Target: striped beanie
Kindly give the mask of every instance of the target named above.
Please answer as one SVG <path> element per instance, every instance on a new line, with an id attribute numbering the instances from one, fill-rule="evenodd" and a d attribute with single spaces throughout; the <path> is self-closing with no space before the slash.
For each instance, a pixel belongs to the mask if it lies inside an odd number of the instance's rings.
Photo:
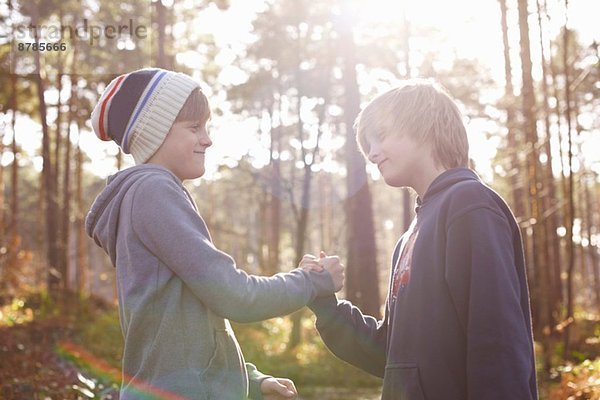
<path id="1" fill-rule="evenodd" d="M 136 164 L 144 164 L 157 151 L 165 138 L 177 116 L 190 94 L 199 84 L 185 74 L 154 68 L 136 70 L 113 79 L 106 88 L 91 115 L 92 126 L 95 133 L 101 140 L 108 141 L 113 140 L 118 144 L 124 153 L 133 155 Z"/>

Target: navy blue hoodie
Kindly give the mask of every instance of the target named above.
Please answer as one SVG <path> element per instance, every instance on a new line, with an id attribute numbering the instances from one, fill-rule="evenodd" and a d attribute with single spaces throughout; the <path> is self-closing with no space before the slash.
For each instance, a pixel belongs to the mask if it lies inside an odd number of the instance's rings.
<path id="1" fill-rule="evenodd" d="M 433 181 L 422 199 L 418 199 L 416 216 L 410 228 L 400 239 L 393 254 L 390 285 L 384 318 L 380 321 L 365 315 L 350 303 L 331 296 L 318 298 L 308 306 L 317 314 L 316 326 L 327 347 L 340 358 L 384 380 L 382 400 L 528 400 L 537 399 L 534 351 L 528 291 L 522 244 L 519 228 L 511 211 L 499 195 L 482 183 L 472 169 L 456 168 L 444 172 Z"/>

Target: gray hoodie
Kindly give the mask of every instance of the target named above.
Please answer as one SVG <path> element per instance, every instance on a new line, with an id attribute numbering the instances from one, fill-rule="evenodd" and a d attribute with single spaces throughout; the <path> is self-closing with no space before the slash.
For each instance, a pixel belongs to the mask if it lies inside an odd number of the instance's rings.
<path id="1" fill-rule="evenodd" d="M 122 400 L 156 397 L 174 399 L 209 399 L 238 400 L 248 398 L 261 398 L 259 387 L 265 377 L 251 364 L 245 362 L 228 320 L 240 322 L 253 322 L 291 313 L 301 308 L 316 297 L 334 293 L 333 280 L 328 272 L 306 272 L 298 269 L 268 277 L 252 276 L 237 268 L 231 257 L 216 248 L 192 198 L 177 177 L 165 168 L 150 163 L 129 168 L 110 177 L 106 187 L 95 200 L 86 218 L 86 231 L 107 253 L 116 269 L 120 320 L 124 338 Z"/>

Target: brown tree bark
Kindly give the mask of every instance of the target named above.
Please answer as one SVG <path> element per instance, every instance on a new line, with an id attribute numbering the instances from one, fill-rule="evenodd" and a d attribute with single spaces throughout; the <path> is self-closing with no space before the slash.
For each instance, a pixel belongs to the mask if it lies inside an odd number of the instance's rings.
<path id="1" fill-rule="evenodd" d="M 364 160 L 357 147 L 353 126 L 360 107 L 360 96 L 358 88 L 356 73 L 356 53 L 353 34 L 350 24 L 348 5 L 344 0 L 342 7 L 342 15 L 346 15 L 345 22 L 340 27 L 340 48 L 343 61 L 343 79 L 345 100 L 344 117 L 346 136 L 346 142 L 345 146 L 347 175 L 346 180 L 348 196 L 346 202 L 346 218 L 348 222 L 348 255 L 346 267 L 346 297 L 365 313 L 376 317 L 380 317 L 380 299 L 372 200 L 367 178 Z"/>
<path id="2" fill-rule="evenodd" d="M 542 83 L 543 109 L 545 132 L 544 151 L 547 157 L 546 163 L 544 167 L 544 182 L 545 194 L 543 202 L 543 213 L 542 217 L 546 230 L 546 241 L 544 246 L 548 263 L 548 279 L 545 285 L 548 285 L 550 296 L 549 300 L 550 304 L 548 318 L 551 327 L 556 326 L 560 306 L 561 298 L 560 291 L 557 292 L 556 280 L 560 284 L 560 262 L 561 258 L 560 245 L 560 239 L 557 234 L 557 229 L 559 225 L 560 208 L 557 196 L 556 184 L 552 168 L 551 125 L 550 118 L 551 112 L 548 100 L 550 94 L 548 82 L 549 75 L 548 66 L 548 58 L 544 49 L 544 25 L 542 21 L 542 11 L 540 1 L 537 0 L 537 13 L 540 36 L 540 46 L 542 53 Z"/>
<path id="3" fill-rule="evenodd" d="M 47 112 L 46 104 L 44 99 L 45 85 L 44 71 L 41 66 L 40 53 L 34 52 L 35 71 L 34 80 L 37 89 L 39 108 L 43 139 L 42 140 L 42 150 L 43 164 L 42 173 L 44 196 L 45 218 L 46 226 L 45 239 L 47 247 L 47 285 L 50 296 L 57 298 L 61 291 L 62 281 L 64 277 L 60 275 L 58 263 L 59 259 L 58 239 L 56 235 L 57 229 L 57 198 L 53 162 L 51 154 L 51 149 L 52 143 L 50 131 L 46 120 Z M 37 9 L 33 8 L 32 23 L 38 26 L 38 20 Z M 35 36 L 35 41 L 39 46 L 39 38 L 37 34 L 37 30 L 34 30 Z"/>
<path id="4" fill-rule="evenodd" d="M 282 194 L 281 175 L 281 164 L 280 159 L 281 151 L 280 128 L 281 124 L 277 127 L 273 127 L 273 121 L 274 113 L 271 111 L 271 138 L 270 161 L 272 172 L 270 179 L 270 188 L 268 218 L 269 224 L 267 234 L 267 246 L 268 250 L 267 269 L 269 274 L 273 274 L 279 271 L 280 246 L 281 224 L 281 198 Z M 274 152 L 277 152 L 278 157 L 274 158 Z M 281 102 L 277 101 L 278 108 Z"/>
<path id="5" fill-rule="evenodd" d="M 534 272 L 533 280 L 529 280 L 533 285 L 532 292 L 534 308 L 532 310 L 534 325 L 538 329 L 548 327 L 550 322 L 547 318 L 549 314 L 548 293 L 549 288 L 543 283 L 547 281 L 547 261 L 542 247 L 545 240 L 545 228 L 541 221 L 540 205 L 541 187 L 539 176 L 539 165 L 536 105 L 532 74 L 532 66 L 530 48 L 528 16 L 528 0 L 518 0 L 520 43 L 520 52 L 522 76 L 522 97 L 523 131 L 525 135 L 527 154 L 526 162 L 527 172 L 527 181 L 530 215 L 530 225 L 528 237 L 531 233 L 531 260 L 533 264 L 529 270 Z"/>
<path id="6" fill-rule="evenodd" d="M 567 294 L 566 305 L 566 321 L 572 321 L 574 314 L 574 306 L 573 279 L 575 263 L 575 250 L 573 240 L 573 227 L 575 214 L 574 191 L 574 181 L 572 164 L 573 156 L 572 125 L 572 109 L 570 81 L 571 83 L 569 59 L 570 32 L 568 28 L 568 0 L 565 0 L 565 24 L 563 32 L 563 63 L 565 83 L 565 118 L 567 126 L 568 144 L 568 169 L 569 173 L 568 178 L 568 191 L 565 195 L 567 208 L 566 213 L 566 224 L 567 232 L 566 236 L 567 244 L 567 283 L 566 290 Z M 570 341 L 571 323 L 567 322 L 565 330 L 564 341 L 564 356 L 567 357 L 570 351 Z"/>
<path id="7" fill-rule="evenodd" d="M 168 69 L 169 67 L 167 61 L 166 53 L 165 49 L 166 35 L 166 25 L 167 11 L 161 0 L 157 0 L 155 4 L 156 4 L 157 17 L 157 31 L 158 35 L 157 46 L 157 67 L 162 68 Z"/>
<path id="8" fill-rule="evenodd" d="M 592 272 L 592 279 L 589 280 L 594 296 L 595 309 L 600 309 L 600 271 L 599 258 L 597 252 L 597 247 L 592 242 L 592 235 L 593 237 L 592 227 L 596 226 L 596 218 L 594 218 L 593 204 L 589 186 L 587 181 L 583 183 L 584 187 L 585 213 L 585 235 L 588 242 L 587 250 L 590 263 L 590 268 Z M 582 259 L 586 257 L 582 254 Z"/>
<path id="9" fill-rule="evenodd" d="M 4 253 L 5 255 L 7 241 L 6 240 L 6 235 L 7 230 L 5 224 L 5 198 L 4 194 L 5 190 L 4 177 L 4 168 L 1 162 L 0 164 L 0 260 L 4 259 Z M 4 127 L 1 127 L 2 131 L 0 133 L 0 159 L 1 161 L 5 150 L 5 146 L 3 142 L 5 131 Z M 2 265 L 0 265 L 0 278 L 2 275 Z"/>
<path id="10" fill-rule="evenodd" d="M 54 157 L 53 164 L 54 168 L 53 175 L 54 180 L 53 185 L 56 198 L 56 236 L 58 255 L 57 269 L 61 279 L 61 290 L 68 290 L 68 269 L 67 265 L 68 261 L 67 251 L 68 243 L 65 242 L 65 229 L 69 229 L 65 225 L 63 214 L 67 205 L 63 202 L 65 198 L 61 193 L 65 190 L 62 186 L 61 177 L 64 173 L 61 167 L 64 158 L 64 162 L 69 163 L 67 155 L 63 154 L 63 147 L 68 145 L 68 130 L 65 141 L 63 130 L 63 98 L 62 93 L 63 85 L 64 69 L 63 58 L 59 57 L 57 63 L 56 87 L 58 92 L 58 98 L 56 108 L 57 113 L 55 130 Z M 62 7 L 59 8 L 59 21 L 63 22 L 63 16 Z M 62 141 L 67 142 L 64 146 Z"/>
<path id="11" fill-rule="evenodd" d="M 82 150 L 80 146 L 80 141 L 82 132 L 78 122 L 77 126 L 78 130 L 78 141 L 76 149 L 75 179 L 76 191 L 76 210 L 75 212 L 76 216 L 75 220 L 77 229 L 76 248 L 76 257 L 77 261 L 76 274 L 76 287 L 77 293 L 81 296 L 87 296 L 87 273 L 88 269 L 87 262 L 86 240 L 84 226 L 85 211 L 83 197 L 83 157 Z"/>
<path id="12" fill-rule="evenodd" d="M 523 183 L 519 178 L 519 172 L 521 169 L 521 163 L 519 159 L 519 150 L 522 142 L 515 124 L 514 89 L 512 79 L 512 64 L 510 54 L 510 48 L 508 34 L 507 11 L 506 0 L 499 0 L 501 15 L 501 24 L 503 43 L 505 87 L 505 96 L 506 126 L 508 131 L 507 136 L 507 142 L 510 154 L 511 166 L 509 173 L 512 190 L 512 208 L 515 215 L 519 221 L 525 216 L 525 208 L 523 204 Z"/>
<path id="13" fill-rule="evenodd" d="M 62 258 L 64 265 L 63 269 L 65 278 L 65 289 L 69 290 L 70 257 L 69 257 L 71 222 L 71 200 L 72 194 L 71 179 L 72 171 L 71 160 L 72 146 L 70 138 L 71 125 L 74 119 L 75 106 L 74 101 L 77 95 L 76 91 L 78 78 L 76 68 L 77 52 L 74 46 L 73 60 L 70 77 L 71 89 L 68 104 L 68 110 L 66 134 L 64 144 L 64 148 L 63 184 L 62 188 L 63 192 L 62 202 L 63 206 L 62 211 L 62 227 L 61 232 Z"/>
<path id="14" fill-rule="evenodd" d="M 10 227 L 10 232 L 11 242 L 16 240 L 19 231 L 18 227 L 19 207 L 18 197 L 19 167 L 18 163 L 19 155 L 19 150 L 16 137 L 16 110 L 18 109 L 17 80 L 17 76 L 13 73 L 11 76 L 11 92 L 13 95 L 11 99 L 11 108 L 13 111 L 11 121 L 12 138 L 11 149 L 13 156 L 13 162 L 11 168 L 11 191 L 10 208 L 11 212 Z M 18 249 L 11 249 L 11 251 L 18 251 Z"/>
<path id="15" fill-rule="evenodd" d="M 564 153 L 562 147 L 563 140 L 561 132 L 562 131 L 561 110 L 562 102 L 558 85 L 558 74 L 553 55 L 554 53 L 553 48 L 554 48 L 552 40 L 549 40 L 550 55 L 548 64 L 552 81 L 552 95 L 555 100 L 555 106 L 553 110 L 556 117 L 556 121 L 559 145 L 558 147 L 560 166 L 560 187 L 562 195 L 562 205 L 560 206 L 561 220 L 566 221 L 568 213 L 567 196 L 568 190 L 568 179 L 565 171 L 566 169 L 564 162 Z M 554 294 L 557 304 L 557 309 L 560 309 L 565 303 L 564 299 L 563 278 L 562 280 L 563 265 L 566 264 L 566 255 L 563 250 L 560 260 L 554 266 L 553 278 Z M 544 0 L 544 8 L 545 20 L 551 19 L 547 14 L 546 0 Z M 557 238 L 559 247 L 562 248 L 562 238 Z M 562 318 L 557 312 L 557 319 Z"/>
<path id="16" fill-rule="evenodd" d="M 410 24 L 405 12 L 403 12 L 403 25 L 404 29 L 403 36 L 403 46 L 405 73 L 404 78 L 409 79 L 412 77 L 410 59 Z M 414 205 L 410 191 L 406 188 L 402 190 L 402 216 L 403 230 L 407 231 L 413 218 L 413 209 Z"/>

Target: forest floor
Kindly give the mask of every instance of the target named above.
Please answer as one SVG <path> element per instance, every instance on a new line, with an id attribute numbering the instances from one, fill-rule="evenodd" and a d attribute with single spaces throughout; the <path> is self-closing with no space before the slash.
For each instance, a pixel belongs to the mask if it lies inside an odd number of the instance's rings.
<path id="1" fill-rule="evenodd" d="M 72 344 L 77 335 L 76 330 L 71 321 L 66 321 L 59 318 L 53 318 L 40 321 L 33 321 L 9 327 L 0 327 L 0 398 L 17 400 L 76 399 L 98 398 L 105 399 L 116 399 L 115 388 L 110 386 L 106 387 L 95 378 L 89 376 L 87 371 L 76 365 L 72 358 L 82 357 L 76 350 L 69 354 L 67 349 L 73 348 Z"/>
<path id="2" fill-rule="evenodd" d="M 55 308 L 15 299 L 10 304 L 0 307 L 0 399 L 11 400 L 118 399 L 120 332 L 112 306 L 88 301 L 83 307 L 72 308 L 75 302 L 71 301 L 70 312 L 58 311 L 61 307 Z M 568 363 L 556 369 L 557 376 L 551 381 L 540 381 L 540 400 L 600 400 L 600 357 L 594 361 L 588 360 L 575 364 Z M 379 399 L 378 382 L 364 381 L 364 389 L 347 387 L 345 392 L 335 389 L 309 385 L 304 392 L 304 399 Z M 261 336 L 261 328 L 244 327 L 239 336 L 265 342 L 270 335 Z M 335 364 L 331 366 L 325 356 L 317 354 L 318 364 L 325 364 L 327 371 L 321 371 L 321 375 L 329 373 L 338 376 L 344 371 L 335 369 L 348 367 Z M 278 366 L 295 364 L 285 359 L 270 356 Z M 315 361 L 309 367 L 299 366 L 300 372 L 320 368 Z M 255 350 L 254 359 L 270 344 L 263 342 L 263 347 Z M 304 377 L 304 383 L 320 383 L 313 377 Z M 356 373 L 350 370 L 343 375 L 351 375 Z M 293 377 L 302 383 L 302 377 Z M 358 376 L 352 380 L 363 379 Z M 288 376 L 294 373 L 291 369 Z M 349 397 L 348 393 L 356 393 Z"/>
<path id="3" fill-rule="evenodd" d="M 79 319 L 73 314 L 60 315 L 55 312 L 42 312 L 41 316 L 35 317 L 32 309 L 27 307 L 24 301 L 16 300 L 0 309 L 0 399 L 13 400 L 84 399 L 117 399 L 118 388 L 106 373 L 93 375 L 87 367 L 89 358 L 94 356 L 81 345 L 81 328 Z M 115 376 L 119 371 L 108 366 L 104 370 Z"/>

